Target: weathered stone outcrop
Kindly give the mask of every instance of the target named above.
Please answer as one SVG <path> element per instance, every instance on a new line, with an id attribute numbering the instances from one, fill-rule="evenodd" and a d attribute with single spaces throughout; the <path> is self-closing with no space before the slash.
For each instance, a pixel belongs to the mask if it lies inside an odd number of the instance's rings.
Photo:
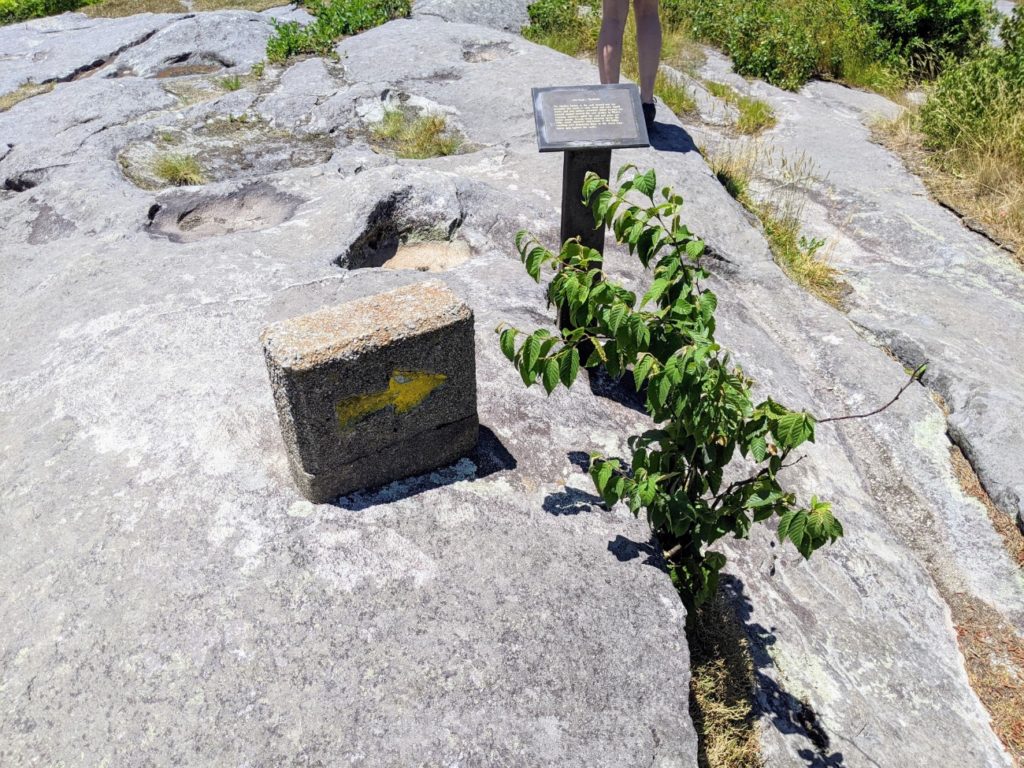
<path id="1" fill-rule="evenodd" d="M 339 44 L 340 68 L 306 61 L 194 102 L 171 94 L 160 80 L 129 74 L 69 81 L 0 115 L 0 227 L 0 350 L 0 547 L 0 639 L 0 761 L 277 764 L 603 766 L 695 767 L 697 740 L 687 711 L 688 668 L 683 613 L 646 527 L 622 509 L 602 510 L 581 467 L 587 451 L 625 452 L 625 436 L 645 425 L 640 413 L 579 383 L 570 393 L 526 390 L 499 351 L 492 329 L 502 320 L 525 327 L 548 321 L 543 293 L 516 260 L 511 239 L 523 227 L 552 242 L 557 235 L 560 158 L 535 152 L 529 87 L 595 81 L 594 69 L 500 31 L 425 18 L 392 23 Z M 949 466 L 943 414 L 919 386 L 881 417 L 841 428 L 825 427 L 790 478 L 797 491 L 834 499 L 848 536 L 807 563 L 762 531 L 751 542 L 730 542 L 731 588 L 755 647 L 766 754 L 771 766 L 1009 766 L 967 678 L 935 569 L 1021 627 L 1021 583 L 978 503 L 963 494 Z M 475 311 L 481 442 L 472 458 L 421 478 L 317 506 L 300 499 L 289 481 L 258 339 L 265 324 L 427 278 L 415 270 L 341 269 L 367 240 L 388 200 L 401 201 L 389 237 L 433 230 L 468 244 L 473 258 L 437 275 Z M 663 115 L 650 150 L 617 153 L 613 161 L 652 166 L 687 198 L 687 220 L 713 247 L 722 337 L 757 381 L 787 404 L 830 415 L 884 402 L 903 383 L 906 373 L 841 314 L 803 294 L 775 267 L 762 236 L 712 175 L 683 127 Z M 126 178 L 118 159 L 126 148 L 244 114 L 286 133 L 330 142 L 331 158 L 298 168 L 269 167 L 179 190 L 147 191 Z M 365 144 L 366 125 L 395 92 L 444 108 L 474 151 L 448 158 L 397 162 Z M 28 60 L 27 43 L 77 16 L 2 30 L 0 55 Z M 136 40 L 139 24 L 174 25 L 172 18 L 95 22 L 104 37 Z M 612 248 L 607 262 L 618 278 L 640 285 L 644 278 L 624 253 Z M 168 235 L 192 211 L 205 211 L 203 237 Z M 245 194 L 283 203 L 249 227 Z M 170 78 L 205 90 L 215 73 Z M 212 37 L 206 53 L 229 58 Z"/>

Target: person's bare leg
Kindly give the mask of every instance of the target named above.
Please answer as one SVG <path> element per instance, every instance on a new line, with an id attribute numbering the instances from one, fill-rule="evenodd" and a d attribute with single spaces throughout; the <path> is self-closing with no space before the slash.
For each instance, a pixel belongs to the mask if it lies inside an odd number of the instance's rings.
<path id="1" fill-rule="evenodd" d="M 634 0 L 634 8 L 636 20 L 638 59 L 641 101 L 646 104 L 652 104 L 654 100 L 654 88 L 661 55 L 662 33 L 658 9 L 658 0 Z M 605 0 L 606 8 L 609 0 Z"/>
<path id="2" fill-rule="evenodd" d="M 603 0 L 603 7 L 602 24 L 598 42 L 597 55 L 601 84 L 613 84 L 619 82 L 622 53 L 622 42 L 629 9 L 628 0 Z"/>

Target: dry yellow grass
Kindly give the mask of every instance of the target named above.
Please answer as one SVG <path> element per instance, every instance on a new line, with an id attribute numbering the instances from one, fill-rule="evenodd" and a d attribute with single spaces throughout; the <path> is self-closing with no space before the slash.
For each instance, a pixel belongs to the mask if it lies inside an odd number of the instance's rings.
<path id="1" fill-rule="evenodd" d="M 966 668 L 972 687 L 991 716 L 994 730 L 1018 766 L 1024 766 L 1024 641 L 1000 614 L 982 601 L 962 593 L 943 595 L 950 606 Z M 950 455 L 953 470 L 965 492 L 983 504 L 994 527 L 1003 539 L 1008 552 L 1018 566 L 1024 569 L 1024 540 L 1010 516 L 998 510 L 982 487 L 977 476 L 959 448 L 951 446 Z"/>
<path id="2" fill-rule="evenodd" d="M 195 0 L 190 7 L 181 0 L 101 0 L 94 4 L 83 7 L 81 11 L 93 17 L 118 18 L 141 13 L 183 13 L 193 11 L 210 11 L 231 9 L 261 11 L 280 5 L 280 0 Z"/>
<path id="3" fill-rule="evenodd" d="M 933 151 L 926 148 L 923 135 L 916 129 L 916 115 L 908 109 L 897 120 L 877 122 L 873 127 L 876 139 L 902 157 L 910 170 L 921 178 L 933 196 L 941 203 L 957 212 L 969 227 L 984 234 L 1013 252 L 1024 265 L 1024 158 L 1018 148 L 993 141 L 977 146 L 957 147 L 946 152 Z M 1014 135 L 1024 135 L 1024 126 L 1020 126 Z M 1024 111 L 1017 118 L 1024 121 Z"/>
<path id="4" fill-rule="evenodd" d="M 463 147 L 460 138 L 449 131 L 445 117 L 441 115 L 425 115 L 417 116 L 406 110 L 398 108 L 387 111 L 381 121 L 370 128 L 370 137 L 380 148 L 394 152 L 399 158 L 410 159 L 423 159 L 456 154 Z"/>
<path id="5" fill-rule="evenodd" d="M 761 768 L 764 763 L 761 756 L 758 727 L 754 714 L 755 671 L 746 635 L 720 590 L 716 597 L 691 613 L 687 620 L 691 669 L 691 693 L 690 714 L 700 738 L 698 758 L 700 768 Z"/>
<path id="6" fill-rule="evenodd" d="M 7 111 L 17 104 L 29 98 L 52 91 L 54 87 L 53 83 L 42 84 L 26 83 L 15 90 L 6 94 L 0 95 L 0 112 Z"/>
<path id="7" fill-rule="evenodd" d="M 842 309 L 842 299 L 850 291 L 840 272 L 831 263 L 826 241 L 801 236 L 802 203 L 799 191 L 814 179 L 814 169 L 806 157 L 788 158 L 765 148 L 762 144 L 754 141 L 746 141 L 741 143 L 720 145 L 714 152 L 703 151 L 711 169 L 729 193 L 760 220 L 775 261 L 794 282 L 833 306 Z M 766 173 L 782 179 L 766 195 L 756 196 L 751 193 L 751 180 Z"/>

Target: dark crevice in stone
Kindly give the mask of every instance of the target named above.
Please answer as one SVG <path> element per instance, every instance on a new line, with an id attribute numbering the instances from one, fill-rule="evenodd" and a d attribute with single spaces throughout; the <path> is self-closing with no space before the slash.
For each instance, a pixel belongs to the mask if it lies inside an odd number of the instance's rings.
<path id="1" fill-rule="evenodd" d="M 949 417 L 951 412 L 949 388 L 941 376 L 926 375 L 919 380 L 939 401 L 938 406 L 943 412 L 946 422 L 945 434 L 951 445 L 959 449 L 985 492 L 998 510 L 1015 520 L 1020 531 L 1024 535 L 1024 518 L 1018 513 L 1016 501 L 1009 502 L 989 485 L 984 472 L 979 470 L 979 464 L 976 451 L 970 437 L 951 423 Z M 914 370 L 928 362 L 924 350 L 911 340 L 904 338 L 879 338 L 874 331 L 854 322 L 854 327 L 863 338 L 878 347 L 907 370 Z"/>
<path id="2" fill-rule="evenodd" d="M 23 192 L 35 188 L 40 183 L 42 179 L 41 175 L 25 173 L 20 175 L 6 178 L 4 182 L 3 189 L 13 192 Z"/>
<path id="3" fill-rule="evenodd" d="M 464 221 L 462 213 L 448 220 L 427 220 L 407 211 L 406 207 L 412 196 L 412 188 L 405 188 L 393 192 L 377 202 L 367 218 L 364 229 L 345 254 L 337 258 L 335 263 L 342 268 L 353 269 L 375 268 L 383 266 L 397 255 L 401 247 L 407 244 L 426 244 L 435 243 L 441 246 L 447 243 L 454 243 L 456 236 Z M 451 268 L 442 265 L 440 269 Z"/>
<path id="4" fill-rule="evenodd" d="M 336 263 L 340 266 L 350 269 L 357 269 L 381 266 L 395 255 L 400 244 L 401 234 L 396 222 L 398 210 L 411 194 L 410 189 L 404 189 L 388 196 L 377 203 L 367 219 L 366 227 L 350 248 L 346 257 L 339 257 Z"/>
<path id="5" fill-rule="evenodd" d="M 152 30 L 141 37 L 119 48 L 106 56 L 93 61 L 76 69 L 68 75 L 44 80 L 41 84 L 67 82 L 87 78 L 100 69 L 109 64 L 120 55 L 131 48 L 141 45 L 153 37 L 160 30 Z"/>

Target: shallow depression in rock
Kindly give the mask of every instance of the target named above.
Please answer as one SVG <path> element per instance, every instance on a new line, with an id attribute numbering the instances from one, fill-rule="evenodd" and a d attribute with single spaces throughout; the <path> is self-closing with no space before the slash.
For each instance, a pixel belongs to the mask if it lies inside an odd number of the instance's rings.
<path id="1" fill-rule="evenodd" d="M 181 192 L 168 195 L 151 208 L 147 225 L 151 235 L 167 238 L 176 242 L 186 242 L 238 232 L 263 230 L 289 220 L 303 200 L 281 191 L 266 183 L 255 183 L 227 193 L 210 195 Z"/>
<path id="2" fill-rule="evenodd" d="M 210 120 L 198 129 L 176 128 L 163 129 L 149 140 L 129 145 L 118 158 L 125 177 L 144 190 L 266 176 L 276 172 L 321 164 L 330 160 L 336 147 L 335 139 L 324 134 L 299 135 L 272 127 L 263 120 L 247 115 Z M 186 180 L 163 171 L 168 159 L 177 166 L 187 162 L 190 170 Z"/>

